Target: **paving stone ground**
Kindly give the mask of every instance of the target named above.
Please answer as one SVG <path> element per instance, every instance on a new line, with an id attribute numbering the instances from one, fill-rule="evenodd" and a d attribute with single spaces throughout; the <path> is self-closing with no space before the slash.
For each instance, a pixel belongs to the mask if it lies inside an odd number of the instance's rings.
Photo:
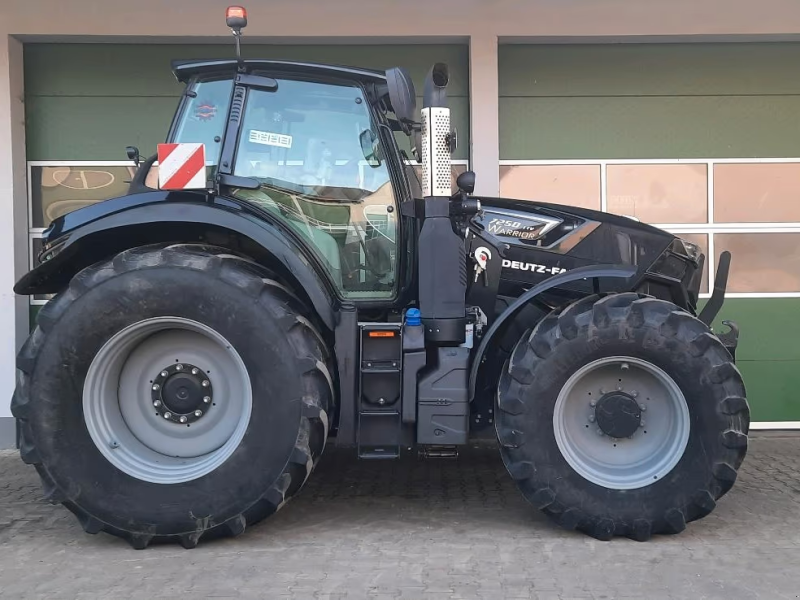
<path id="1" fill-rule="evenodd" d="M 22 464 L 15 452 L 0 452 L 0 598 L 173 598 L 178 597 L 332 599 L 479 599 L 528 598 L 547 600 L 578 598 L 613 599 L 800 598 L 800 435 L 756 434 L 734 490 L 720 501 L 714 513 L 677 536 L 658 536 L 646 544 L 619 538 L 605 543 L 559 529 L 524 502 L 507 475 L 494 447 L 469 448 L 459 459 L 422 460 L 410 455 L 396 462 L 358 462 L 351 452 L 329 448 L 302 493 L 276 515 L 237 538 L 204 543 L 190 552 L 177 546 L 156 546 L 140 552 L 108 534 L 86 535 L 66 508 L 43 503 L 35 470 Z"/>

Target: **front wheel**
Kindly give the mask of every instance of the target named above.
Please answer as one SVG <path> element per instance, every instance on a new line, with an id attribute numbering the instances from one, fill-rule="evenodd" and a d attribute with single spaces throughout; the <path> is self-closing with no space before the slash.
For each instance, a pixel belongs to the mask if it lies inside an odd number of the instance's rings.
<path id="1" fill-rule="evenodd" d="M 503 460 L 524 496 L 565 528 L 581 530 L 601 540 L 618 535 L 646 541 L 653 533 L 680 533 L 688 522 L 707 516 L 733 484 L 747 449 L 749 414 L 743 381 L 727 350 L 705 324 L 671 303 L 631 293 L 585 298 L 545 318 L 517 343 L 498 386 L 496 427 Z"/>
<path id="2" fill-rule="evenodd" d="M 260 266 L 216 248 L 191 245 L 133 249 L 80 272 L 67 289 L 41 309 L 37 326 L 18 356 L 18 382 L 11 408 L 21 424 L 21 458 L 38 469 L 47 498 L 72 510 L 88 533 L 107 532 L 127 539 L 137 549 L 156 541 L 175 541 L 192 548 L 203 537 L 234 535 L 278 510 L 304 483 L 324 448 L 333 394 L 327 347 L 297 298 Z"/>

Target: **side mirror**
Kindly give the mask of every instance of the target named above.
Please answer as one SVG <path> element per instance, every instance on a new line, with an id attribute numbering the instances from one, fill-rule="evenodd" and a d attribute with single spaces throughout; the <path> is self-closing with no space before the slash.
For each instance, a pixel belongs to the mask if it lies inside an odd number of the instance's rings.
<path id="1" fill-rule="evenodd" d="M 126 154 L 129 159 L 134 162 L 134 165 L 138 168 L 141 161 L 141 156 L 139 150 L 136 146 L 126 146 Z"/>
<path id="2" fill-rule="evenodd" d="M 378 138 L 372 130 L 366 129 L 360 133 L 359 137 L 362 153 L 364 158 L 371 167 L 376 168 L 380 166 L 381 164 L 380 154 L 376 143 Z"/>
<path id="3" fill-rule="evenodd" d="M 475 173 L 471 171 L 465 171 L 458 176 L 456 182 L 457 187 L 462 191 L 468 194 L 472 194 L 474 190 L 475 185 L 476 177 Z"/>
<path id="4" fill-rule="evenodd" d="M 386 71 L 387 84 L 390 104 L 403 130 L 407 135 L 411 133 L 416 113 L 416 96 L 413 82 L 407 70 L 397 66 Z"/>

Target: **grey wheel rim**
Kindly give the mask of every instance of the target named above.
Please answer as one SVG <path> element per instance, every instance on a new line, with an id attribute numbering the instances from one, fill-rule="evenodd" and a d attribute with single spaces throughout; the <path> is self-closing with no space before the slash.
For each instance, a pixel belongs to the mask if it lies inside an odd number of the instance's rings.
<path id="1" fill-rule="evenodd" d="M 114 466 L 132 477 L 153 483 L 176 484 L 199 478 L 215 470 L 235 451 L 247 430 L 252 410 L 252 392 L 249 375 L 242 359 L 230 343 L 215 330 L 199 322 L 178 317 L 158 317 L 137 322 L 120 331 L 107 341 L 92 361 L 86 377 L 83 393 L 84 420 L 91 437 L 98 449 Z"/>
<path id="2" fill-rule="evenodd" d="M 563 457 L 576 472 L 589 481 L 609 489 L 636 489 L 655 483 L 669 473 L 683 456 L 690 435 L 690 414 L 684 395 L 673 379 L 659 367 L 647 361 L 632 357 L 614 356 L 596 360 L 583 366 L 567 380 L 556 401 L 553 417 L 555 439 Z"/>

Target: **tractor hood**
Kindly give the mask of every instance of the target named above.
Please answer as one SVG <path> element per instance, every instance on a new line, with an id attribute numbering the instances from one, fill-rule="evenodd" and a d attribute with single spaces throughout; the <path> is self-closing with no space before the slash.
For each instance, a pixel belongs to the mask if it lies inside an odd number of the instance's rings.
<path id="1" fill-rule="evenodd" d="M 567 216 L 580 217 L 587 220 L 611 224 L 626 228 L 631 228 L 666 237 L 670 239 L 676 237 L 664 230 L 629 217 L 576 206 L 563 205 L 537 201 L 507 198 L 480 196 L 481 205 L 486 209 L 490 207 L 526 212 L 538 213 L 543 210 L 561 216 Z"/>
<path id="2" fill-rule="evenodd" d="M 501 295 L 517 297 L 525 290 L 551 276 L 585 266 L 602 264 L 636 266 L 639 280 L 652 274 L 664 280 L 664 285 L 688 290 L 692 300 L 696 301 L 700 285 L 705 258 L 697 247 L 663 230 L 630 218 L 585 208 L 514 199 L 481 197 L 482 212 L 472 219 L 474 224 L 492 236 L 504 247 L 500 291 Z"/>

